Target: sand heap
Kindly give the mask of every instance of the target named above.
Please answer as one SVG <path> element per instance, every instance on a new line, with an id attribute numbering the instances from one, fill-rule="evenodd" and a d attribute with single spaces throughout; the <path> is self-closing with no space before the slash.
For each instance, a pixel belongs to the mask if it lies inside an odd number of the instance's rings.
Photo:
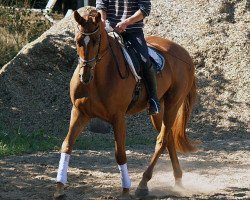
<path id="1" fill-rule="evenodd" d="M 199 96 L 196 108 L 191 121 L 191 131 L 196 132 L 198 137 L 202 137 L 202 133 L 206 132 L 206 139 L 217 137 L 237 137 L 243 133 L 242 137 L 248 137 L 246 133 L 249 131 L 250 117 L 250 89 L 250 14 L 250 2 L 247 0 L 232 0 L 228 1 L 222 0 L 217 1 L 213 0 L 203 0 L 193 1 L 189 0 L 179 1 L 168 0 L 166 1 L 153 1 L 153 8 L 152 15 L 147 19 L 146 31 L 148 35 L 158 35 L 167 38 L 169 38 L 183 46 L 190 52 L 195 62 Z M 228 133 L 223 135 L 219 133 Z"/>
<path id="2" fill-rule="evenodd" d="M 193 1 L 189 0 L 157 0 L 152 0 L 152 15 L 146 19 L 145 35 L 156 35 L 171 39 L 184 47 L 189 51 L 195 62 L 199 96 L 190 125 L 190 131 L 205 139 L 217 137 L 240 137 L 250 137 L 246 134 L 249 130 L 250 96 L 249 92 L 250 84 L 249 44 L 250 34 L 250 4 L 248 0 L 232 0 L 228 1 L 202 0 Z M 75 67 L 77 57 L 75 52 L 74 35 L 74 22 L 72 16 L 59 22 L 35 41 L 25 46 L 15 58 L 0 70 L 0 121 L 2 126 L 20 128 L 25 131 L 44 130 L 50 133 L 58 134 L 64 132 L 67 126 L 70 114 L 69 81 Z M 136 116 L 137 120 L 128 119 L 130 133 L 149 132 L 153 129 L 147 129 L 147 123 L 141 126 L 135 125 L 145 120 L 145 114 Z M 203 136 L 203 132 L 210 133 Z"/>
<path id="3" fill-rule="evenodd" d="M 23 48 L 14 59 L 4 66 L 0 72 L 0 106 L 1 110 L 0 117 L 0 123 L 3 128 L 20 129 L 27 132 L 43 130 L 49 133 L 64 133 L 68 123 L 70 110 L 69 89 L 69 81 L 75 66 L 75 62 L 77 57 L 75 49 L 74 34 L 74 25 L 73 18 L 70 17 L 59 22 L 37 39 Z"/>

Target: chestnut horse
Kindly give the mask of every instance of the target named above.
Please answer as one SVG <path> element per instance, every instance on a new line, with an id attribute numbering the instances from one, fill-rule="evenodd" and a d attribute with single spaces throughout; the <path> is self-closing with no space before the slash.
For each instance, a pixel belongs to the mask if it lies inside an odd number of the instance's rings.
<path id="1" fill-rule="evenodd" d="M 74 17 L 77 23 L 78 30 L 75 37 L 77 46 L 77 50 L 79 57 L 79 63 L 74 73 L 70 83 L 70 95 L 73 106 L 72 108 L 70 124 L 68 133 L 62 145 L 61 153 L 69 156 L 72 151 L 74 142 L 78 136 L 87 125 L 91 118 L 99 118 L 108 122 L 113 126 L 115 141 L 115 157 L 119 166 L 125 165 L 127 161 L 125 150 L 126 130 L 125 119 L 125 115 L 132 115 L 141 111 L 147 107 L 147 96 L 145 87 L 143 85 L 141 95 L 135 106 L 128 111 L 128 107 L 131 101 L 136 84 L 134 77 L 127 69 L 123 54 L 116 40 L 108 35 L 102 22 L 100 14 L 93 8 L 89 8 L 84 11 L 82 16 L 75 10 Z M 151 116 L 152 123 L 159 134 L 157 138 L 155 151 L 148 167 L 144 173 L 135 194 L 140 196 L 149 194 L 147 184 L 151 178 L 153 173 L 153 169 L 160 155 L 167 149 L 172 163 L 176 186 L 182 186 L 182 172 L 176 152 L 190 152 L 196 149 L 187 138 L 185 129 L 195 100 L 196 92 L 196 85 L 194 71 L 194 65 L 191 58 L 186 50 L 182 47 L 168 40 L 152 36 L 145 39 L 148 43 L 158 49 L 166 60 L 165 66 L 161 73 L 157 75 L 158 94 L 161 104 L 161 109 L 159 114 Z M 67 166 L 68 160 L 64 162 L 60 160 L 60 164 L 58 172 L 59 176 L 67 176 Z M 62 195 L 65 182 L 58 180 L 55 194 L 55 198 Z M 122 183 L 122 198 L 129 198 L 129 188 Z M 130 180 L 127 172 L 121 174 L 121 180 L 127 179 Z M 125 73 L 129 73 L 127 77 Z"/>

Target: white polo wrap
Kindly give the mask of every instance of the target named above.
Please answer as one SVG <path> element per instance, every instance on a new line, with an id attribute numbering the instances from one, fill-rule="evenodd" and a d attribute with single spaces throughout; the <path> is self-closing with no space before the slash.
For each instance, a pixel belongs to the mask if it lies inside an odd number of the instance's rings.
<path id="1" fill-rule="evenodd" d="M 60 182 L 64 184 L 66 184 L 67 180 L 67 174 L 69 161 L 70 155 L 65 153 L 61 153 L 61 157 L 60 159 L 58 171 L 57 175 L 56 182 Z"/>
<path id="2" fill-rule="evenodd" d="M 124 188 L 128 188 L 128 190 L 131 186 L 131 180 L 128 173 L 127 164 L 123 164 L 125 165 L 118 165 L 118 167 L 120 172 L 122 187 Z"/>

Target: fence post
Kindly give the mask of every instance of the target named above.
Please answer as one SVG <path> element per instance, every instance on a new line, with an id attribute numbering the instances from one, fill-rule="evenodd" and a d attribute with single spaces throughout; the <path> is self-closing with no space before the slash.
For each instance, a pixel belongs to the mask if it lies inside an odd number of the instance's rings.
<path id="1" fill-rule="evenodd" d="M 52 10 L 57 1 L 58 0 L 49 0 L 45 8 L 45 10 L 50 11 Z"/>

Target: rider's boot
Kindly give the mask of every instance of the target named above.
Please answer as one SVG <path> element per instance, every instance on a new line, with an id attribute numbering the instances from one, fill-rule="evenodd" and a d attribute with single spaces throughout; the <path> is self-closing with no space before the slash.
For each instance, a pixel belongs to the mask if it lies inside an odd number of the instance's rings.
<path id="1" fill-rule="evenodd" d="M 152 64 L 150 64 L 149 67 L 144 67 L 143 74 L 143 76 L 145 83 L 146 88 L 149 98 L 148 102 L 149 106 L 148 111 L 149 115 L 151 115 L 158 114 L 160 111 L 160 104 L 159 100 L 157 96 L 157 87 L 155 71 L 153 68 Z"/>

